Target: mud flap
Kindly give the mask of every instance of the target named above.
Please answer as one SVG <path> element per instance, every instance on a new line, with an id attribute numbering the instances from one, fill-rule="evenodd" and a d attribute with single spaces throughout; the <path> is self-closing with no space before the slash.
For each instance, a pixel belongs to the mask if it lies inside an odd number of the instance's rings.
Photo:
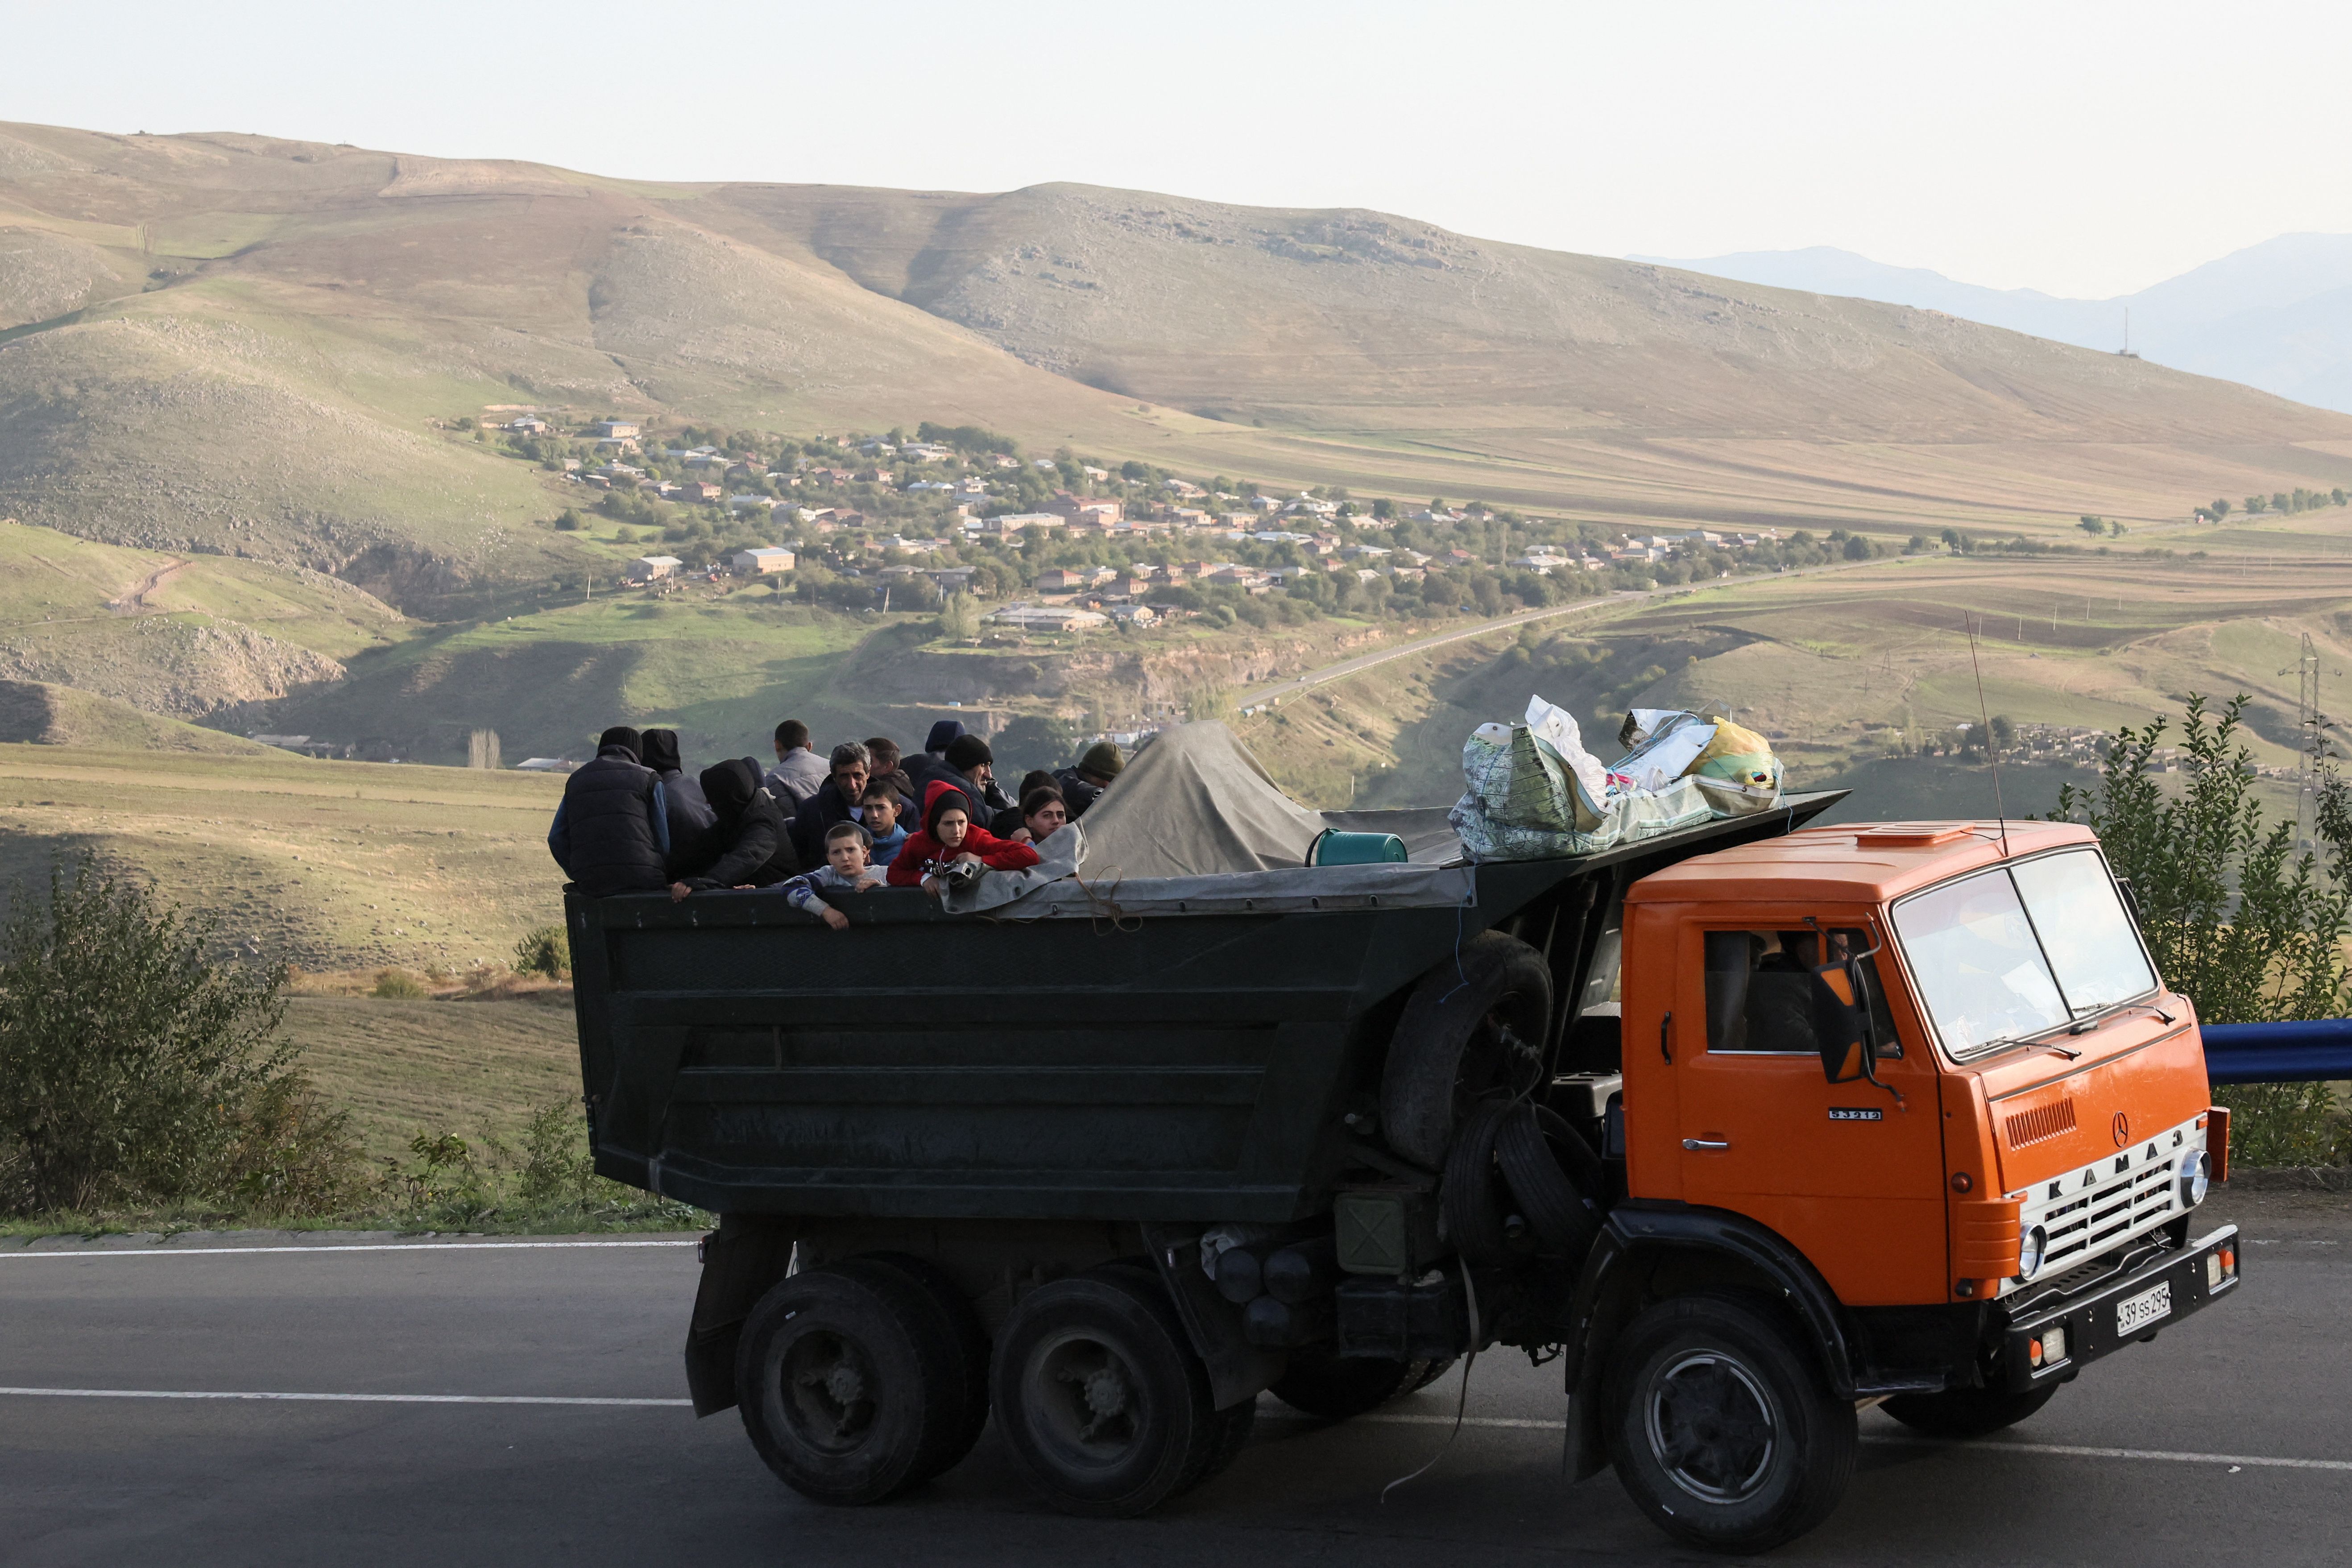
<path id="1" fill-rule="evenodd" d="M 721 1215 L 718 1228 L 703 1238 L 698 1247 L 702 1270 L 684 1355 L 688 1389 L 698 1418 L 732 1407 L 737 1404 L 735 1360 L 741 1326 L 757 1302 L 789 1269 L 797 1228 L 792 1222 Z"/>
<path id="2" fill-rule="evenodd" d="M 1192 1346 L 1207 1366 L 1214 1407 L 1222 1411 L 1253 1399 L 1280 1374 L 1286 1359 L 1281 1352 L 1252 1345 L 1244 1336 L 1240 1310 L 1224 1299 L 1198 1264 L 1198 1237 L 1173 1226 L 1145 1223 L 1140 1227 L 1152 1258 L 1174 1300 Z"/>

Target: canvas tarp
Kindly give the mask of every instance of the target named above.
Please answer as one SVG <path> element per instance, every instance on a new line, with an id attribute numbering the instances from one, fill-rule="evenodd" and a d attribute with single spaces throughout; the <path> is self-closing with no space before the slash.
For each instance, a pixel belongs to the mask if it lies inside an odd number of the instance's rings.
<path id="1" fill-rule="evenodd" d="M 1301 868 L 1311 843 L 1322 830 L 1394 833 L 1403 839 L 1412 859 L 1428 866 L 1458 858 L 1462 850 L 1443 810 L 1319 813 L 1291 800 L 1225 725 L 1211 721 L 1171 727 L 1140 751 L 1083 819 L 1087 839 L 1082 874 L 1090 881 L 1111 877 L 1127 880 Z"/>

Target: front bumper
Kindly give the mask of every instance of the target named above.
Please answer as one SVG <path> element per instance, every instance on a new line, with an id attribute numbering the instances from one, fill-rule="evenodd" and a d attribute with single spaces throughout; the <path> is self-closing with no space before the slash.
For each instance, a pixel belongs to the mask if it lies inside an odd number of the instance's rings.
<path id="1" fill-rule="evenodd" d="M 2014 1297 L 2010 1320 L 2000 1334 L 2000 1368 L 2006 1387 L 2014 1393 L 2068 1379 L 2083 1366 L 2157 1332 L 2236 1290 L 2242 1282 L 2242 1251 L 2238 1246 L 2238 1226 L 2226 1225 L 2179 1247 L 2150 1248 L 2154 1256 L 2131 1256 L 2114 1268 L 2069 1289 L 2047 1287 Z M 2054 1327 L 2064 1329 L 2065 1354 L 2035 1361 L 2034 1349 Z M 2215 1281 L 2209 1261 L 2227 1250 L 2236 1264 Z M 2160 1289 L 2166 1293 L 2166 1310 L 2147 1317 L 2149 1295 Z"/>

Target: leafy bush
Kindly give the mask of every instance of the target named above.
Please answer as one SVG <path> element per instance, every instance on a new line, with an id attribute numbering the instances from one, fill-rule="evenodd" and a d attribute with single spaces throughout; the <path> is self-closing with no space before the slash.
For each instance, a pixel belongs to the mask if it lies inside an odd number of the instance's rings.
<path id="1" fill-rule="evenodd" d="M 2169 795 L 2151 766 L 2167 722 L 2119 729 L 2094 788 L 2063 787 L 2057 816 L 2083 821 L 2097 832 L 2116 871 L 2131 881 L 2151 952 L 2167 982 L 2193 1001 L 2201 1023 L 2295 1021 L 2342 1016 L 2352 996 L 2344 946 L 2352 931 L 2352 794 L 2333 769 L 2322 769 L 2315 825 L 2316 849 L 2297 849 L 2293 821 L 2270 822 L 2256 797 L 2251 753 L 2237 739 L 2247 698 L 2241 694 L 2212 719 L 2202 698 L 2192 693 L 2183 717 L 2179 751 L 2184 788 Z M 2233 1110 L 2232 1142 L 2249 1165 L 2334 1164 L 2352 1160 L 2352 1136 L 2326 1084 L 2224 1086 L 2215 1095 Z"/>
<path id="2" fill-rule="evenodd" d="M 542 974 L 551 979 L 560 977 L 569 970 L 568 938 L 563 925 L 549 925 L 530 931 L 515 945 L 514 966 L 518 973 Z"/>
<path id="3" fill-rule="evenodd" d="M 18 889 L 0 940 L 0 1207 L 17 1214 L 89 1210 L 110 1205 L 240 1198 L 249 1206 L 279 1209 L 336 1200 L 352 1185 L 357 1155 L 341 1115 L 325 1112 L 295 1064 L 295 1047 L 280 1038 L 282 969 L 254 971 L 207 957 L 215 925 L 160 903 L 147 888 L 105 873 L 89 858 L 53 867 L 46 902 Z"/>
<path id="4" fill-rule="evenodd" d="M 386 968 L 378 972 L 370 995 L 385 999 L 423 999 L 430 994 L 424 981 L 406 969 Z"/>

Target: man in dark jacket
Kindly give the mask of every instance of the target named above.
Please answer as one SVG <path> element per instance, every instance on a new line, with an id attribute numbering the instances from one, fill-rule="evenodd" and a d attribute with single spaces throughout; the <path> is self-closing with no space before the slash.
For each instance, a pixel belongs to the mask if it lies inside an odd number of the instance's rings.
<path id="1" fill-rule="evenodd" d="M 823 861 L 826 830 L 839 822 L 861 820 L 859 806 L 869 774 L 870 756 L 866 746 L 857 742 L 842 742 L 830 752 L 830 775 L 800 806 L 790 826 L 794 849 L 803 863 L 814 865 Z"/>
<path id="2" fill-rule="evenodd" d="M 761 771 L 751 758 L 727 760 L 703 771 L 699 782 L 716 816 L 719 852 L 715 861 L 699 875 L 675 881 L 669 889 L 674 900 L 683 900 L 695 891 L 767 886 L 788 879 L 799 871 L 783 814 L 772 795 L 761 784 Z"/>
<path id="3" fill-rule="evenodd" d="M 967 814 L 972 823 L 984 825 L 993 821 L 999 813 L 1016 805 L 992 780 L 992 751 L 982 738 L 968 733 L 956 736 L 939 758 L 929 754 L 905 760 L 902 765 L 919 794 L 928 801 L 929 784 L 945 782 L 967 795 L 970 804 Z"/>
<path id="4" fill-rule="evenodd" d="M 1116 743 L 1104 740 L 1088 748 L 1075 768 L 1058 770 L 1054 776 L 1065 797 L 1070 819 L 1076 821 L 1110 784 L 1123 767 L 1123 758 Z"/>
<path id="5" fill-rule="evenodd" d="M 579 891 L 593 897 L 660 890 L 668 881 L 667 863 L 670 849 L 667 795 L 658 777 L 640 762 L 642 740 L 635 729 L 621 726 L 607 730 L 600 738 L 597 757 L 571 774 L 548 837 L 550 850 Z"/>
<path id="6" fill-rule="evenodd" d="M 718 856 L 719 847 L 714 841 L 715 817 L 698 781 L 683 773 L 678 737 L 674 730 L 657 729 L 644 731 L 641 742 L 641 762 L 655 773 L 665 793 L 670 847 L 667 870 L 672 880 L 698 872 Z"/>

